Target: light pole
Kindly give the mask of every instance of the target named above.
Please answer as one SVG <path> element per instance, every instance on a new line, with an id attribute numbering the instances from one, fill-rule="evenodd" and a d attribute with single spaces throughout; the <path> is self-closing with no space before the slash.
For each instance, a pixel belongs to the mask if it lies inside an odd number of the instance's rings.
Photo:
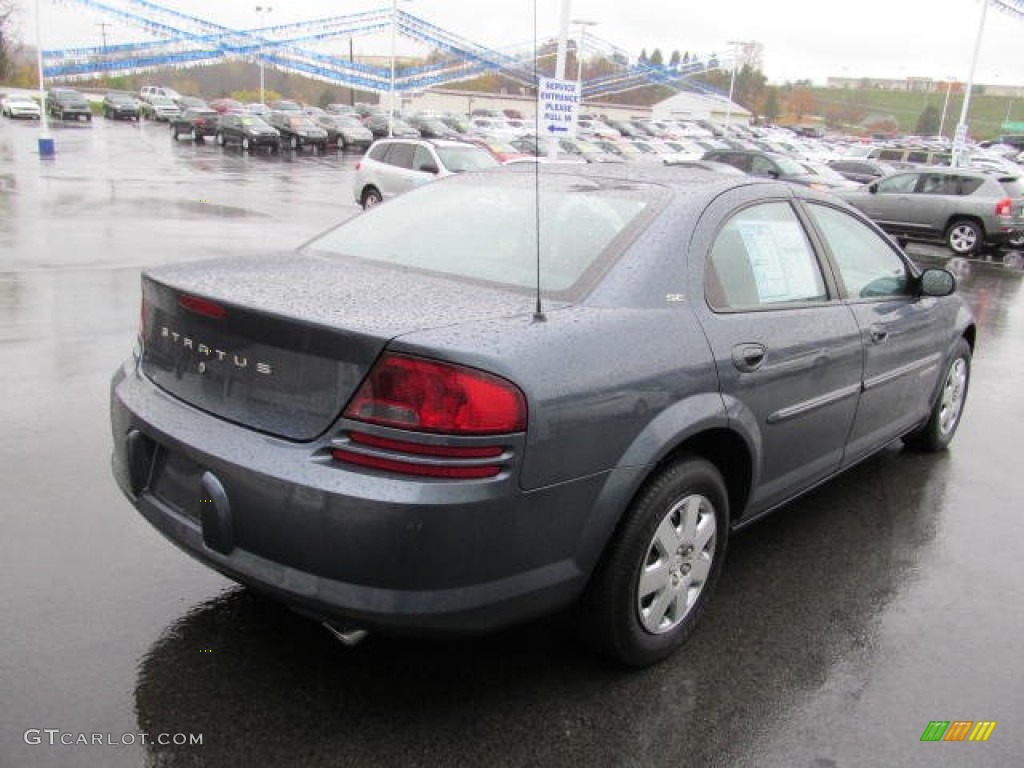
<path id="1" fill-rule="evenodd" d="M 258 57 L 259 61 L 260 85 L 260 103 L 265 105 L 265 66 L 263 56 L 263 36 L 261 32 L 260 39 L 260 44 Z M 274 9 L 269 6 L 258 6 L 254 7 L 257 14 L 258 26 L 261 28 L 265 26 L 265 16 Z"/>
<path id="2" fill-rule="evenodd" d="M 959 120 L 954 138 L 952 164 L 955 168 L 965 164 L 967 125 L 967 119 L 971 94 L 973 86 L 976 67 L 979 56 L 989 1 L 983 0 L 982 7 L 974 49 Z"/>
<path id="3" fill-rule="evenodd" d="M 726 110 L 725 124 L 727 128 L 731 121 L 731 117 L 736 71 L 736 64 L 739 57 L 739 51 L 740 47 L 750 45 L 747 41 L 734 41 L 727 41 L 727 44 L 734 46 L 734 51 L 731 76 L 730 79 L 730 85 Z"/>
<path id="4" fill-rule="evenodd" d="M 943 136 L 944 126 L 946 118 L 950 95 L 950 93 L 952 86 L 955 81 L 955 77 L 951 76 L 947 78 L 947 85 L 942 112 L 941 114 L 939 134 L 940 138 Z"/>
<path id="5" fill-rule="evenodd" d="M 393 125 L 395 113 L 396 69 L 396 39 L 398 15 L 398 4 L 399 0 L 392 0 L 391 5 L 392 13 L 390 57 L 391 61 L 390 70 L 390 91 L 388 125 L 388 135 L 390 138 L 393 134 Z M 400 0 L 403 2 L 410 2 L 413 0 Z"/>
<path id="6" fill-rule="evenodd" d="M 570 23 L 580 27 L 580 39 L 577 51 L 577 62 L 578 66 L 577 79 L 580 82 L 581 96 L 582 99 L 583 67 L 583 52 L 587 27 L 597 26 L 599 22 L 582 19 L 573 19 Z"/>
<path id="7" fill-rule="evenodd" d="M 41 111 L 40 126 L 40 134 L 38 140 L 38 150 L 41 157 L 51 157 L 55 154 L 54 140 L 50 135 L 49 128 L 48 113 L 44 83 L 44 76 L 42 38 L 41 25 L 40 0 L 36 0 L 35 4 L 36 26 L 36 38 L 37 60 L 39 91 Z"/>

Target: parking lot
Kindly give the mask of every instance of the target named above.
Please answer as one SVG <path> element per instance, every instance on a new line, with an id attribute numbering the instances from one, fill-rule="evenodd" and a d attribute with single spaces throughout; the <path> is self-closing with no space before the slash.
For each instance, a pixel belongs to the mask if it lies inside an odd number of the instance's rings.
<path id="1" fill-rule="evenodd" d="M 46 766 L 222 765 L 539 766 L 568 764 L 630 766 L 1017 766 L 1024 751 L 1024 676 L 1020 662 L 1024 584 L 1020 424 L 1024 323 L 1020 270 L 977 260 L 951 263 L 980 324 L 966 418 L 948 455 L 905 453 L 899 443 L 736 537 L 716 597 L 690 643 L 668 661 L 638 673 L 611 664 L 580 647 L 568 616 L 483 638 L 417 640 L 375 637 L 355 649 L 344 648 L 317 625 L 258 599 L 177 551 L 137 515 L 110 478 L 109 376 L 130 351 L 139 317 L 139 271 L 150 265 L 292 247 L 358 210 L 351 193 L 353 156 L 334 152 L 262 154 L 171 140 L 165 125 L 98 121 L 55 127 L 56 157 L 38 158 L 36 124 L 0 122 L 0 426 L 0 606 L 6 618 L 2 626 L 0 764 Z M 997 721 L 986 743 L 921 743 L 922 732 L 934 720 Z M 917 248 L 916 256 L 935 264 L 942 250 Z M 202 745 L 173 743 L 181 735 L 202 734 Z"/>

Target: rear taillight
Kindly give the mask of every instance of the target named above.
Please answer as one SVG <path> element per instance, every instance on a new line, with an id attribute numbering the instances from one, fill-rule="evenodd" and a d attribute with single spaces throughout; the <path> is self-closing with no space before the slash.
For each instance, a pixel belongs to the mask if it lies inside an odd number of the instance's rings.
<path id="1" fill-rule="evenodd" d="M 226 315 L 226 311 L 224 307 L 210 300 L 185 294 L 181 294 L 178 299 L 178 305 L 182 308 L 190 312 L 206 317 L 216 319 L 223 319 Z"/>
<path id="2" fill-rule="evenodd" d="M 483 479 L 497 476 L 511 461 L 512 455 L 507 445 L 496 436 L 525 431 L 527 416 L 525 396 L 515 385 L 500 377 L 472 368 L 397 354 L 385 354 L 372 369 L 344 413 L 345 418 L 392 429 L 408 430 L 398 438 L 352 430 L 335 441 L 330 455 L 338 461 L 390 473 L 445 479 Z"/>
<path id="3" fill-rule="evenodd" d="M 995 216 L 1003 218 L 1008 218 L 1012 216 L 1012 200 L 1009 198 L 1005 198 L 997 202 L 995 209 Z"/>
<path id="4" fill-rule="evenodd" d="M 386 354 L 374 366 L 343 414 L 348 418 L 384 426 L 450 435 L 474 435 L 503 434 L 523 431 L 526 426 L 526 404 L 524 395 L 514 384 L 495 375 L 458 365 L 395 354 Z"/>

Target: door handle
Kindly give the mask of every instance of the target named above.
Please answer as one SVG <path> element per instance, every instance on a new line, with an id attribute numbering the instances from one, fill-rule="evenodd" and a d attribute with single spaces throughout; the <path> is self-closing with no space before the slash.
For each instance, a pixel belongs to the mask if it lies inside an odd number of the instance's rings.
<path id="1" fill-rule="evenodd" d="M 868 332 L 873 343 L 882 343 L 886 341 L 889 335 L 884 326 L 878 325 L 877 324 L 871 326 Z"/>
<path id="2" fill-rule="evenodd" d="M 752 372 L 758 369 L 763 363 L 766 357 L 766 347 L 758 343 L 744 343 L 733 346 L 732 357 L 734 365 L 737 369 L 743 372 Z"/>

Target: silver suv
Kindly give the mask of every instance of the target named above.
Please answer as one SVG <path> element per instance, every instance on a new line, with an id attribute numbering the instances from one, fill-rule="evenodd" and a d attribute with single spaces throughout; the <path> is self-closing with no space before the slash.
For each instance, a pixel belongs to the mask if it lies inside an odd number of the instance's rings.
<path id="1" fill-rule="evenodd" d="M 488 151 L 469 143 L 452 140 L 387 138 L 376 141 L 357 165 L 353 191 L 355 199 L 365 210 L 388 198 L 439 178 L 466 171 L 480 170 L 501 165 Z"/>
<path id="2" fill-rule="evenodd" d="M 957 255 L 969 255 L 986 245 L 994 247 L 1020 247 L 1024 242 L 1024 184 L 1018 176 L 996 174 L 964 168 L 931 167 L 898 172 L 854 190 L 834 190 L 836 194 L 865 213 L 888 232 L 916 240 L 943 241 Z"/>

